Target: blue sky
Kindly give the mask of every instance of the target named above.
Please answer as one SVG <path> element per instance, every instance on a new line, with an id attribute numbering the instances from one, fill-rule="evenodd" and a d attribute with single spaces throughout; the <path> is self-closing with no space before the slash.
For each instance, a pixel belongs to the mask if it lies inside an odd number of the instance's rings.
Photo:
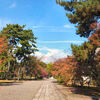
<path id="1" fill-rule="evenodd" d="M 36 52 L 36 56 L 41 57 L 41 59 L 45 62 L 53 61 L 55 59 L 61 58 L 71 54 L 71 50 L 70 45 L 72 43 L 80 45 L 82 42 L 86 40 L 85 38 L 81 38 L 77 35 L 75 33 L 75 25 L 71 24 L 65 14 L 66 12 L 63 7 L 60 6 L 56 4 L 56 0 L 0 0 L 0 26 L 1 28 L 5 26 L 7 24 L 18 24 L 22 25 L 25 24 L 27 29 L 32 29 L 36 37 L 38 37 L 37 42 L 37 47 L 38 47 L 40 51 L 38 52 Z"/>

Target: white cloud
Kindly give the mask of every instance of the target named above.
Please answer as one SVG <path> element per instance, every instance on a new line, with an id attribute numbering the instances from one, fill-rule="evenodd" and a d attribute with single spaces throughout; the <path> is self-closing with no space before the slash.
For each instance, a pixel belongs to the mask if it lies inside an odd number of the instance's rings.
<path id="1" fill-rule="evenodd" d="M 39 58 L 43 58 L 41 60 L 45 62 L 46 63 L 53 62 L 58 59 L 66 57 L 69 55 L 71 55 L 68 51 L 68 53 L 63 52 L 65 51 L 61 49 L 52 49 L 45 47 L 39 49 L 40 51 L 35 53 L 35 55 Z M 43 53 L 43 49 L 45 51 L 47 51 L 47 53 Z"/>
<path id="2" fill-rule="evenodd" d="M 74 26 L 67 24 L 63 26 L 65 27 L 63 28 L 74 28 Z"/>
<path id="3" fill-rule="evenodd" d="M 16 2 L 12 3 L 9 7 L 10 8 L 15 8 L 16 6 Z"/>
<path id="4" fill-rule="evenodd" d="M 39 57 L 42 57 L 44 55 L 40 52 L 36 52 L 35 55 Z"/>
<path id="5" fill-rule="evenodd" d="M 73 43 L 78 44 L 79 43 L 83 43 L 85 41 L 37 41 L 37 43 Z"/>

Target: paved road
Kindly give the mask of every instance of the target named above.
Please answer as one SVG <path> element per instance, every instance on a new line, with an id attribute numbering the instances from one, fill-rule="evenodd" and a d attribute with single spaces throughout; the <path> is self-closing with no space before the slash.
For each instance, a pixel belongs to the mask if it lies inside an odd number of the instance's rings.
<path id="1" fill-rule="evenodd" d="M 68 91 L 65 91 L 63 86 L 61 85 L 59 86 L 56 82 L 55 84 L 55 80 L 49 79 L 50 80 L 34 81 L 28 81 L 16 83 L 11 84 L 7 85 L 0 86 L 0 100 L 100 100 L 99 98 L 89 97 L 91 96 L 76 95 L 65 93 Z"/>
<path id="2" fill-rule="evenodd" d="M 40 88 L 40 87 L 43 83 L 43 81 L 25 81 L 27 82 L 23 82 L 15 83 L 3 86 L 0 86 L 0 100 L 33 100 L 34 95 L 37 93 Z"/>
<path id="3" fill-rule="evenodd" d="M 67 100 L 63 98 L 66 98 L 58 91 L 54 85 L 51 80 L 43 80 L 41 81 L 29 81 L 16 83 L 3 86 L 0 86 L 0 100 Z"/>
<path id="4" fill-rule="evenodd" d="M 41 86 L 41 87 L 37 93 L 34 97 L 33 100 L 67 100 L 67 99 L 61 92 L 60 94 L 60 90 L 59 92 L 58 89 L 54 86 L 57 85 L 53 83 L 53 81 L 56 82 L 53 80 L 45 80 Z"/>

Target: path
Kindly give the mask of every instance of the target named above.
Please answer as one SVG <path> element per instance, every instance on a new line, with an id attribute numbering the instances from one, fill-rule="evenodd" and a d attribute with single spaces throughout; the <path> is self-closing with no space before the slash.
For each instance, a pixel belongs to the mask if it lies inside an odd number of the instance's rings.
<path id="1" fill-rule="evenodd" d="M 55 84 L 51 81 L 53 80 L 41 80 L 39 81 L 28 81 L 16 83 L 3 85 L 4 86 L 0 86 L 0 100 L 67 100 L 63 98 L 66 98 L 55 88 Z"/>
<path id="2" fill-rule="evenodd" d="M 38 92 L 33 99 L 34 100 L 67 100 L 67 98 L 57 90 L 52 80 L 48 80 L 44 81 L 44 82 L 41 86 L 41 87 Z"/>
<path id="3" fill-rule="evenodd" d="M 57 85 L 59 84 L 55 83 L 55 80 L 51 79 L 47 79 L 49 80 L 32 81 L 28 81 L 16 83 L 11 84 L 7 85 L 8 84 L 1 86 L 0 87 L 0 100 L 100 100 L 100 98 L 95 98 L 90 96 L 78 95 L 72 94 L 68 94 L 65 88 L 66 87 L 61 86 L 63 85 Z"/>

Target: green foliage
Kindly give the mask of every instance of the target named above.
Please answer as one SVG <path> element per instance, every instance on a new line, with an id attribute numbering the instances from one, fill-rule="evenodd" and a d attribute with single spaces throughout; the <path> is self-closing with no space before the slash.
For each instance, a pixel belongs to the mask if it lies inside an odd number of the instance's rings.
<path id="1" fill-rule="evenodd" d="M 69 1 L 60 0 L 56 0 L 56 2 L 62 6 L 64 6 L 65 10 L 67 11 L 66 15 L 71 23 L 76 24 L 77 31 L 77 35 L 78 34 L 81 36 L 87 37 L 92 34 L 90 33 L 94 30 L 90 29 L 90 25 L 93 23 L 97 22 L 100 17 L 100 1 L 98 0 L 69 0 L 71 1 L 67 0 Z"/>
<path id="2" fill-rule="evenodd" d="M 44 68 L 48 67 L 47 66 L 47 64 L 41 61 L 40 60 L 40 65 Z"/>
<path id="3" fill-rule="evenodd" d="M 47 68 L 46 68 L 49 75 L 50 76 L 52 76 L 52 72 L 51 74 L 53 67 L 52 69 L 53 65 L 51 62 L 47 64 Z"/>
<path id="4" fill-rule="evenodd" d="M 81 62 L 82 60 L 82 62 L 86 60 L 88 60 L 88 56 L 89 52 L 91 52 L 93 48 L 93 45 L 88 42 L 84 42 L 83 44 L 79 46 L 75 45 L 71 45 L 72 51 L 77 60 Z"/>
<path id="5" fill-rule="evenodd" d="M 19 78 L 17 79 L 22 78 L 27 75 L 27 72 L 30 71 L 30 73 L 28 75 L 30 74 L 32 77 L 33 73 L 32 75 L 33 72 L 32 72 L 35 67 L 38 67 L 36 66 L 35 66 L 37 62 L 32 57 L 30 58 L 30 53 L 31 54 L 34 54 L 35 51 L 37 51 L 36 42 L 35 40 L 37 39 L 34 35 L 34 33 L 29 29 L 25 29 L 25 25 L 21 26 L 17 24 L 12 24 L 14 25 L 8 24 L 7 26 L 2 29 L 0 36 L 5 36 L 3 40 L 4 41 L 1 46 L 6 42 L 7 45 L 4 46 L 4 49 L 6 46 L 6 51 L 1 53 L 0 54 L 0 60 L 3 61 L 2 66 L 0 63 L 0 70 L 4 71 L 1 74 L 0 72 L 1 79 L 8 79 L 17 77 Z M 30 70 L 28 67 L 30 64 Z M 1 51 L 0 52 L 3 50 L 0 48 Z M 31 59 L 32 60 L 28 60 L 30 59 Z"/>
<path id="6" fill-rule="evenodd" d="M 63 83 L 64 81 L 64 79 L 62 78 L 57 78 L 58 83 Z"/>
<path id="7" fill-rule="evenodd" d="M 97 83 L 99 79 L 100 78 L 97 78 L 100 73 L 97 68 L 97 62 L 95 53 L 96 49 L 96 46 L 92 44 L 91 44 L 90 40 L 89 42 L 85 42 L 81 45 L 79 46 L 75 45 L 71 45 L 73 54 L 75 57 L 78 63 L 78 69 L 76 71 L 76 78 L 77 76 L 79 81 L 80 79 L 81 84 L 85 83 L 84 82 L 82 77 L 85 76 L 90 77 L 90 80 L 92 77 L 92 81 L 93 80 Z M 81 77 L 78 77 L 79 75 Z"/>
<path id="8" fill-rule="evenodd" d="M 88 37 L 89 41 L 87 42 L 85 42 L 81 45 L 80 46 L 76 45 L 71 45 L 72 51 L 74 56 L 78 63 L 78 67 L 76 71 L 76 78 L 79 78 L 77 79 L 83 86 L 83 75 L 84 77 L 86 76 L 93 80 L 97 84 L 95 85 L 100 86 L 100 51 L 96 55 L 96 50 L 99 46 L 100 48 L 100 26 L 99 22 L 100 16 L 100 0 L 56 0 L 56 3 L 64 7 L 67 12 L 66 15 L 71 23 L 75 24 L 77 29 L 76 33 L 80 35 L 82 37 Z"/>
<path id="9" fill-rule="evenodd" d="M 13 24 L 13 25 L 10 24 L 3 28 L 3 31 L 2 29 L 1 33 L 6 35 L 6 36 L 9 41 L 8 46 L 10 47 L 8 47 L 10 51 L 8 52 L 10 52 L 19 60 L 21 60 L 27 58 L 28 54 L 29 56 L 30 54 L 35 52 L 36 51 L 37 51 L 36 45 L 34 44 L 36 44 L 35 40 L 38 39 L 34 36 L 34 32 L 33 34 L 32 30 L 28 29 L 29 30 L 24 29 L 25 27 L 25 25 L 21 26 L 17 24 Z"/>

